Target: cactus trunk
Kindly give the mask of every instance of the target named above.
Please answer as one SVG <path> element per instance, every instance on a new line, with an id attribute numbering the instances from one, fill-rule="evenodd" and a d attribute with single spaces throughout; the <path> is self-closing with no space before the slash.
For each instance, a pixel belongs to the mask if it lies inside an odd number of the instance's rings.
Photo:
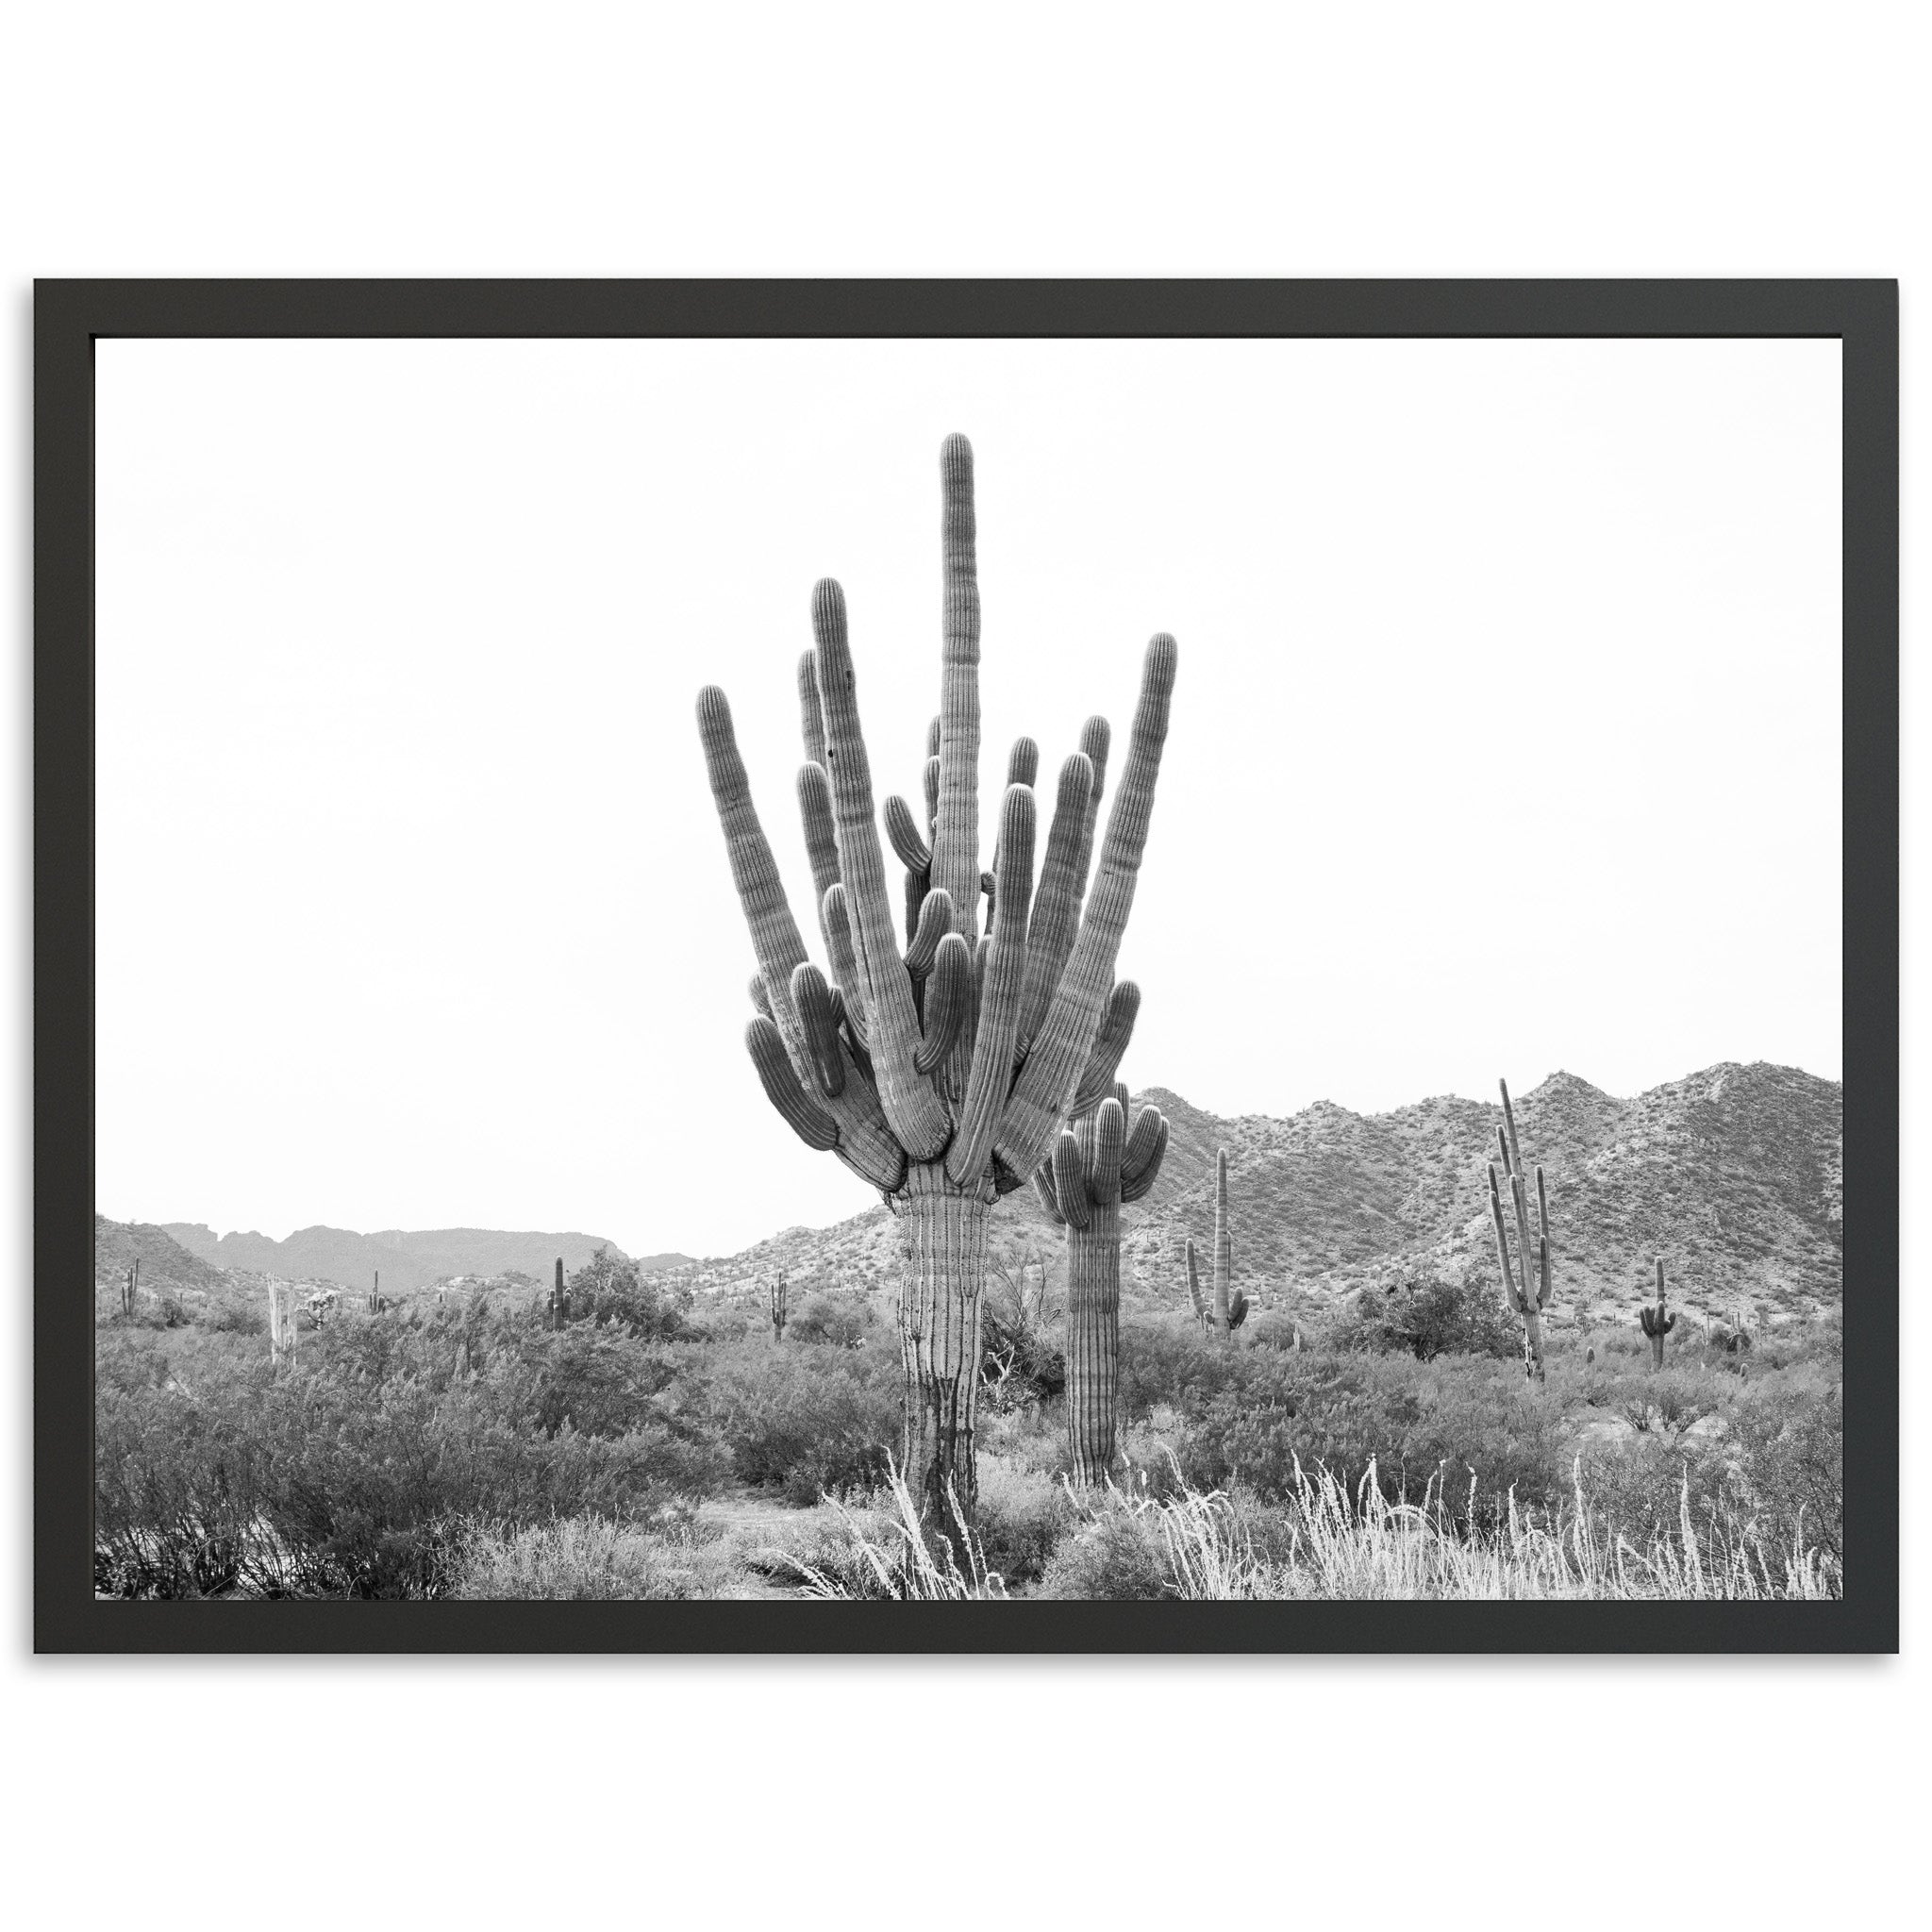
<path id="1" fill-rule="evenodd" d="M 1224 1340 L 1230 1339 L 1231 1234 L 1229 1225 L 1228 1168 L 1225 1148 L 1217 1150 L 1217 1162 L 1212 1312 L 1215 1330 Z"/>
<path id="2" fill-rule="evenodd" d="M 1091 1203 L 1086 1228 L 1069 1225 L 1066 1330 L 1066 1396 L 1070 1444 L 1079 1483 L 1100 1483 L 1110 1474 L 1116 1452 L 1120 1265 L 1120 1206 L 1118 1200 Z"/>
<path id="3" fill-rule="evenodd" d="M 981 1315 L 991 1190 L 977 1182 L 961 1189 L 947 1178 L 943 1159 L 909 1164 L 903 1189 L 893 1200 L 906 1247 L 899 1326 L 906 1374 L 902 1472 L 909 1489 L 922 1500 L 925 1520 L 943 1535 L 956 1536 L 972 1522 L 976 1506 L 974 1436 Z"/>

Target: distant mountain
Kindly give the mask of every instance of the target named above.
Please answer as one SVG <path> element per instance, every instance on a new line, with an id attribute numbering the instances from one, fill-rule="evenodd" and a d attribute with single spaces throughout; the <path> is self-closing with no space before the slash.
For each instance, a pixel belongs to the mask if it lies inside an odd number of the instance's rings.
<path id="1" fill-rule="evenodd" d="M 1841 1087 L 1792 1069 L 1724 1063 L 1626 1101 L 1561 1072 L 1515 1101 L 1524 1158 L 1544 1167 L 1551 1206 L 1557 1305 L 1571 1310 L 1599 1303 L 1633 1304 L 1662 1255 L 1678 1306 L 1726 1312 L 1743 1302 L 1793 1314 L 1838 1303 L 1841 1274 Z M 1214 1116 L 1157 1087 L 1136 1098 L 1161 1107 L 1172 1135 L 1160 1178 L 1146 1198 L 1123 1211 L 1123 1290 L 1128 1304 L 1182 1305 L 1184 1242 L 1191 1237 L 1205 1260 L 1212 1240 L 1214 1150 L 1229 1150 L 1235 1275 L 1252 1298 L 1317 1304 L 1421 1271 L 1492 1283 L 1497 1278 L 1486 1176 L 1501 1107 L 1444 1096 L 1370 1117 L 1322 1101 L 1289 1118 Z M 759 1289 L 782 1267 L 797 1291 L 822 1285 L 896 1289 L 899 1249 L 891 1214 L 882 1207 L 826 1229 L 791 1228 L 734 1257 L 679 1267 L 675 1277 L 703 1291 Z M 1064 1241 L 1026 1189 L 1001 1204 L 990 1241 L 995 1265 L 1058 1257 Z"/>
<path id="2" fill-rule="evenodd" d="M 194 1257 L 216 1267 L 304 1280 L 325 1279 L 365 1291 L 379 1270 L 386 1289 L 403 1291 L 461 1275 L 492 1276 L 515 1270 L 547 1282 L 558 1256 L 572 1273 L 603 1247 L 624 1258 L 615 1242 L 582 1233 L 506 1232 L 463 1228 L 425 1231 L 387 1230 L 367 1234 L 319 1225 L 303 1229 L 279 1241 L 255 1232 L 217 1235 L 203 1224 L 174 1223 L 160 1230 Z M 685 1263 L 689 1257 L 675 1254 L 642 1257 L 640 1266 L 650 1272 Z"/>
<path id="3" fill-rule="evenodd" d="M 206 1291 L 220 1286 L 223 1280 L 221 1271 L 175 1239 L 169 1229 L 150 1224 L 115 1223 L 96 1214 L 96 1286 L 118 1286 L 138 1259 L 140 1266 L 139 1283 L 142 1289 L 187 1288 Z"/>

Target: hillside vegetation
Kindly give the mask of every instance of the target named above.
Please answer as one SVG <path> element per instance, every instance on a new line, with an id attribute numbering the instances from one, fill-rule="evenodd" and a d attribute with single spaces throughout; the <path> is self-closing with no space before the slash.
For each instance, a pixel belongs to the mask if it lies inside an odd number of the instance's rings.
<path id="1" fill-rule="evenodd" d="M 1790 1068 L 1721 1064 L 1624 1101 L 1561 1072 L 1516 1101 L 1525 1155 L 1545 1167 L 1556 1235 L 1556 1323 L 1573 1324 L 1635 1307 L 1661 1255 L 1669 1269 L 1672 1303 L 1697 1315 L 1801 1318 L 1837 1308 L 1841 1280 L 1841 1087 Z M 1211 1237 L 1215 1147 L 1227 1146 L 1241 1233 L 1234 1264 L 1244 1292 L 1262 1308 L 1318 1317 L 1361 1289 L 1428 1276 L 1479 1286 L 1495 1278 L 1486 1176 L 1501 1108 L 1449 1096 L 1367 1117 L 1323 1101 L 1289 1118 L 1212 1116 L 1158 1086 L 1134 1096 L 1161 1109 L 1172 1134 L 1160 1176 L 1146 1199 L 1121 1211 L 1123 1303 L 1148 1311 L 1184 1305 L 1183 1244 Z M 699 1291 L 755 1293 L 780 1268 L 797 1284 L 896 1289 L 899 1249 L 891 1215 L 881 1207 L 825 1229 L 791 1228 L 736 1256 L 670 1270 L 674 1282 Z M 992 1249 L 1008 1267 L 1057 1258 L 1062 1242 L 1025 1189 L 994 1216 Z"/>

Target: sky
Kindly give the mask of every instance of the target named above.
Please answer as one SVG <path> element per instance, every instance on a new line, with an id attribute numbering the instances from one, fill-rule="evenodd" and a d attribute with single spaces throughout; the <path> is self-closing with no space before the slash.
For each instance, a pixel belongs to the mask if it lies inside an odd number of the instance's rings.
<path id="1" fill-rule="evenodd" d="M 791 784 L 800 756 L 794 678 L 817 577 L 843 582 L 875 788 L 914 797 L 939 683 L 939 443 L 961 429 L 977 453 L 985 816 L 1022 731 L 1054 772 L 1094 709 L 1124 739 L 1146 638 L 1174 632 L 1181 665 L 1146 862 L 1118 969 L 1144 990 L 1124 1076 L 1217 1112 L 1287 1114 L 1321 1098 L 1370 1113 L 1437 1094 L 1527 1091 L 1557 1068 L 1625 1095 L 1725 1059 L 1840 1073 L 1840 366 L 1836 341 L 103 341 L 97 360 L 97 1206 L 109 1216 L 286 1233 L 301 1225 L 581 1229 L 637 1252 L 728 1253 L 790 1224 L 836 1222 L 876 1198 L 771 1112 L 741 1045 L 752 958 L 706 786 L 692 714 L 699 687 L 721 683 L 803 928 L 814 929 Z"/>

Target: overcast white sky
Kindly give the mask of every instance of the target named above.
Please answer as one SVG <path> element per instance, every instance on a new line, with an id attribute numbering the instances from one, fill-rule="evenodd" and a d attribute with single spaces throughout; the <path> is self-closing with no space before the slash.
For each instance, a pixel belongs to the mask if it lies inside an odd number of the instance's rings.
<path id="1" fill-rule="evenodd" d="M 287 1232 L 302 1224 L 586 1228 L 638 1251 L 720 1252 L 869 1205 L 863 1186 L 798 1143 L 767 1107 L 741 1042 L 751 958 L 705 785 L 691 702 L 707 680 L 728 690 L 760 808 L 812 933 L 791 783 L 799 757 L 793 675 L 815 577 L 843 580 L 876 785 L 915 795 L 939 662 L 938 444 L 958 427 L 977 450 L 988 798 L 1017 732 L 1035 734 L 1051 773 L 1094 708 L 1125 730 L 1145 638 L 1172 629 L 1182 666 L 1146 868 L 1120 965 L 1146 995 L 1125 1075 L 1220 1111 L 1286 1113 L 1323 1096 L 1365 1112 L 1567 1070 L 1624 1094 L 1726 1058 L 1840 1073 L 1840 373 L 1836 342 L 108 342 L 98 353 L 98 1204 L 108 1215 Z"/>

